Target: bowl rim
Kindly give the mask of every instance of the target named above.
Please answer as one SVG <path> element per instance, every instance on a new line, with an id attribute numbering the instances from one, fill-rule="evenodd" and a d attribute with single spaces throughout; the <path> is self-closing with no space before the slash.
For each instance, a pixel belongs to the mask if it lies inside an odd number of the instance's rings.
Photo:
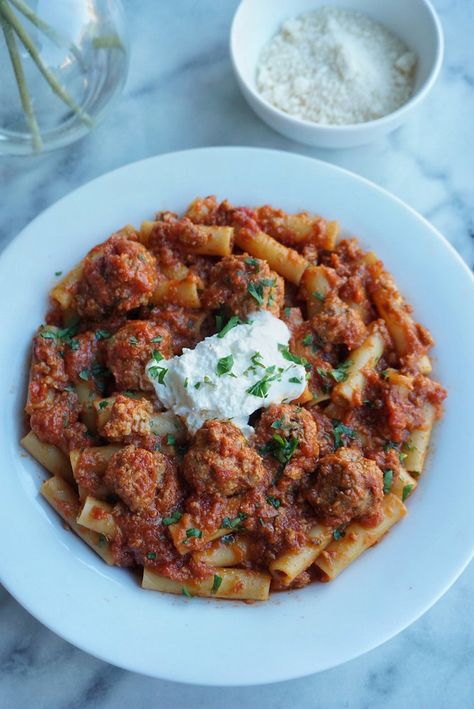
<path id="1" fill-rule="evenodd" d="M 302 127 L 315 130 L 322 130 L 336 134 L 341 134 L 350 130 L 360 133 L 367 129 L 382 127 L 396 120 L 404 113 L 412 109 L 428 95 L 439 75 L 444 58 L 445 46 L 444 34 L 439 16 L 429 0 L 418 0 L 427 10 L 433 25 L 436 42 L 436 57 L 432 67 L 426 79 L 416 92 L 403 104 L 395 110 L 379 118 L 358 123 L 336 124 L 325 124 L 296 117 L 278 108 L 264 98 L 242 75 L 237 58 L 236 39 L 236 27 L 242 8 L 253 0 L 241 0 L 234 14 L 231 25 L 229 43 L 229 49 L 232 65 L 238 81 L 243 85 L 260 107 L 297 128 Z"/>

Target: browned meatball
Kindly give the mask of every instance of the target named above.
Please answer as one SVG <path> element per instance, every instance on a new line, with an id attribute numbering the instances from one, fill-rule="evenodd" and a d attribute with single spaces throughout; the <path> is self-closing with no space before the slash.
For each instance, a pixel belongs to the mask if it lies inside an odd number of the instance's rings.
<path id="1" fill-rule="evenodd" d="M 92 249 L 84 260 L 83 272 L 78 285 L 75 303 L 79 315 L 95 320 L 105 317 L 112 312 L 127 312 L 149 302 L 157 281 L 156 259 L 143 245 L 120 234 L 114 234 L 105 242 Z"/>
<path id="2" fill-rule="evenodd" d="M 183 472 L 186 479 L 197 492 L 231 496 L 258 485 L 265 477 L 265 471 L 260 458 L 255 450 L 250 447 L 240 430 L 232 423 L 213 420 L 205 422 L 196 435 L 194 441 L 183 462 Z"/>
<path id="3" fill-rule="evenodd" d="M 210 275 L 210 287 L 204 292 L 203 299 L 204 308 L 216 309 L 225 305 L 235 314 L 245 319 L 249 313 L 261 309 L 265 309 L 278 316 L 284 300 L 284 282 L 282 278 L 269 268 L 267 262 L 247 255 L 247 254 L 224 257 L 213 268 Z"/>
<path id="4" fill-rule="evenodd" d="M 335 345 L 345 344 L 350 351 L 361 345 L 366 336 L 367 330 L 365 325 L 359 313 L 340 299 L 336 293 L 330 292 L 325 299 L 321 311 L 311 319 L 311 324 L 314 331 L 323 343 L 329 343 Z"/>
<path id="5" fill-rule="evenodd" d="M 171 333 L 173 354 L 181 354 L 183 348 L 186 347 L 192 349 L 203 337 L 201 330 L 206 314 L 200 310 L 188 308 L 170 303 L 166 303 L 153 308 L 149 314 L 150 320 L 166 326 Z"/>
<path id="6" fill-rule="evenodd" d="M 101 340 L 97 338 L 94 332 L 86 332 L 70 338 L 65 348 L 64 359 L 66 371 L 71 381 L 75 381 L 82 378 L 83 379 L 91 372 L 94 365 L 99 365 L 104 363 L 105 340 Z"/>
<path id="7" fill-rule="evenodd" d="M 352 520 L 356 519 L 370 526 L 374 526 L 380 522 L 382 517 L 383 483 L 383 473 L 374 461 L 364 458 L 359 450 L 347 448 L 340 448 L 333 453 L 322 458 L 305 492 L 305 497 L 314 509 L 319 519 L 324 523 L 333 527 L 347 524 Z"/>
<path id="8" fill-rule="evenodd" d="M 287 404 L 273 404 L 264 411 L 256 426 L 256 441 L 258 449 L 262 451 L 269 461 L 275 474 L 283 464 L 285 476 L 295 480 L 300 479 L 304 473 L 314 469 L 319 451 L 317 426 L 310 413 L 299 406 Z"/>
<path id="9" fill-rule="evenodd" d="M 157 451 L 153 452 L 130 445 L 115 453 L 111 458 L 107 466 L 103 479 L 104 483 L 114 491 L 129 508 L 133 512 L 143 511 L 153 504 L 157 487 L 162 481 L 166 468 L 166 458 Z"/>
<path id="10" fill-rule="evenodd" d="M 152 391 L 153 387 L 145 372 L 145 366 L 152 356 L 152 352 L 156 350 L 160 352 L 164 358 L 168 358 L 172 355 L 170 334 L 167 328 L 148 321 L 130 321 L 125 325 L 108 341 L 107 350 L 107 363 L 114 376 L 118 388 L 125 389 Z"/>
<path id="11" fill-rule="evenodd" d="M 85 448 L 93 444 L 93 440 L 89 436 L 85 425 L 78 420 L 81 410 L 76 393 L 66 391 L 61 393 L 56 392 L 49 402 L 38 408 L 33 409 L 30 418 L 30 426 L 39 439 L 47 443 L 57 446 L 66 452 L 79 448 Z"/>
<path id="12" fill-rule="evenodd" d="M 128 440 L 131 436 L 145 437 L 151 434 L 151 417 L 154 411 L 152 403 L 145 398 L 136 399 L 120 394 L 116 396 L 110 411 L 107 411 L 108 415 L 106 423 L 99 426 L 98 430 L 100 435 L 112 442 L 132 442 Z"/>

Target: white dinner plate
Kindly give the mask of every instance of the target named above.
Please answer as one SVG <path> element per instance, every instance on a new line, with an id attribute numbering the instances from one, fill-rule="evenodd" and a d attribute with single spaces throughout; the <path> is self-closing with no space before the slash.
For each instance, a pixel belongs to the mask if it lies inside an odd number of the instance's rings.
<path id="1" fill-rule="evenodd" d="M 211 685 L 236 685 L 265 683 L 298 677 L 338 665 L 381 644 L 416 620 L 448 589 L 471 559 L 474 548 L 472 442 L 474 427 L 474 307 L 474 281 L 467 267 L 447 242 L 424 219 L 394 197 L 361 178 L 325 163 L 283 152 L 241 148 L 209 148 L 159 156 L 121 168 L 78 189 L 35 219 L 6 249 L 0 259 L 0 301 L 3 307 L 0 363 L 2 475 L 0 498 L 0 579 L 23 606 L 49 628 L 83 650 L 123 668 L 170 680 Z M 249 604 L 172 596 L 141 590 L 136 576 L 126 569 L 110 568 L 64 526 L 38 493 L 45 472 L 19 447 L 31 336 L 47 310 L 46 294 L 59 271 L 67 272 L 91 247 L 128 222 L 137 225 L 159 209 L 183 210 L 194 197 L 211 194 L 245 206 L 267 203 L 292 211 L 306 209 L 340 221 L 345 232 L 359 236 L 362 246 L 376 251 L 396 278 L 402 292 L 414 307 L 415 317 L 431 330 L 436 340 L 434 376 L 449 390 L 444 420 L 437 426 L 426 472 L 408 505 L 409 513 L 379 545 L 367 552 L 332 583 L 311 585 L 301 590 L 275 594 L 265 603 Z"/>

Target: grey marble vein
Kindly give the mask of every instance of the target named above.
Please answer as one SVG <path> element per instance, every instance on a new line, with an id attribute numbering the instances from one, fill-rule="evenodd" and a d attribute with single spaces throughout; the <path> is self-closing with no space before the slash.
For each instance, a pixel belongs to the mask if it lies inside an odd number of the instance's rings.
<path id="1" fill-rule="evenodd" d="M 129 162 L 163 152 L 207 145 L 247 145 L 289 150 L 327 160 L 361 174 L 400 196 L 433 222 L 472 267 L 474 263 L 474 129 L 474 87 L 473 0 L 435 0 L 446 34 L 446 57 L 441 77 L 429 98 L 412 119 L 396 133 L 369 146 L 341 152 L 306 148 L 278 135 L 261 122 L 246 105 L 234 81 L 227 49 L 228 30 L 237 0 L 127 0 L 133 52 L 130 73 L 123 98 L 95 131 L 73 146 L 39 158 L 0 158 L 0 249 L 6 245 L 37 214 L 76 187 L 101 174 Z M 465 709 L 474 706 L 474 570 L 472 564 L 452 589 L 426 615 L 399 636 L 365 656 L 333 670 L 300 680 L 253 688 L 230 689 L 183 686 L 122 671 L 77 650 L 40 625 L 0 586 L 0 709 L 34 707 L 38 709 L 158 708 L 163 709 L 261 709 L 366 708 Z M 387 598 L 387 613 L 393 599 Z"/>

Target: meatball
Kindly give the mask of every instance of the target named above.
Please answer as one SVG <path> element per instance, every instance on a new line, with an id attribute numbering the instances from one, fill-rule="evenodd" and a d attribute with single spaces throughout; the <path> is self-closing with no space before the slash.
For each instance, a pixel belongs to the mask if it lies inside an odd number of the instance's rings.
<path id="1" fill-rule="evenodd" d="M 182 306 L 169 303 L 164 303 L 152 309 L 149 315 L 150 320 L 165 325 L 171 333 L 173 354 L 181 354 L 183 347 L 192 349 L 203 337 L 201 327 L 206 316 L 201 310 L 186 308 Z"/>
<path id="2" fill-rule="evenodd" d="M 152 352 L 156 350 L 160 352 L 164 358 L 168 358 L 172 355 L 170 334 L 167 328 L 148 321 L 130 321 L 125 325 L 108 341 L 107 350 L 107 363 L 114 376 L 118 388 L 125 389 L 152 391 L 153 387 L 145 372 L 145 366 L 152 356 Z"/>
<path id="3" fill-rule="evenodd" d="M 83 272 L 79 282 L 75 302 L 77 312 L 83 317 L 98 320 L 114 312 L 124 313 L 148 303 L 155 288 L 157 278 L 156 259 L 143 245 L 121 234 L 114 234 L 107 241 L 91 250 L 84 260 Z"/>
<path id="4" fill-rule="evenodd" d="M 284 282 L 282 278 L 270 269 L 266 261 L 254 258 L 244 254 L 224 257 L 212 268 L 210 276 L 210 287 L 204 292 L 203 299 L 204 308 L 216 309 L 224 305 L 233 313 L 245 319 L 250 313 L 260 309 L 265 309 L 278 316 L 284 300 Z"/>
<path id="5" fill-rule="evenodd" d="M 143 436 L 145 437 L 151 435 L 151 419 L 154 409 L 152 403 L 146 399 L 135 399 L 120 394 L 116 396 L 107 420 L 105 424 L 99 426 L 99 434 L 112 442 L 132 442 L 126 440 L 133 436 L 139 437 Z"/>
<path id="6" fill-rule="evenodd" d="M 81 372 L 91 371 L 94 365 L 100 365 L 104 363 L 104 340 L 99 340 L 96 336 L 94 332 L 85 332 L 70 339 L 64 353 L 64 360 L 66 371 L 71 381 L 77 381 L 81 376 Z"/>
<path id="7" fill-rule="evenodd" d="M 40 440 L 58 447 L 65 452 L 79 448 L 85 448 L 92 445 L 92 440 L 88 433 L 85 425 L 78 420 L 81 408 L 78 402 L 77 395 L 73 392 L 64 391 L 53 396 L 49 402 L 38 408 L 32 410 L 30 418 L 30 427 Z"/>
<path id="8" fill-rule="evenodd" d="M 222 422 L 215 420 L 206 421 L 197 433 L 191 447 L 183 459 L 183 472 L 186 479 L 197 492 L 215 494 L 229 497 L 254 487 L 264 480 L 266 474 L 260 458 L 256 451 L 250 447 L 240 430 L 230 422 Z"/>
<path id="9" fill-rule="evenodd" d="M 300 479 L 305 472 L 311 471 L 314 467 L 319 454 L 318 435 L 317 425 L 309 412 L 298 406 L 287 404 L 273 404 L 264 411 L 256 427 L 256 437 L 257 447 L 271 457 L 270 466 L 276 474 L 281 466 L 285 465 L 284 472 L 285 476 L 294 480 Z"/>
<path id="10" fill-rule="evenodd" d="M 336 293 L 330 292 L 325 299 L 321 311 L 311 319 L 311 325 L 314 331 L 322 342 L 334 345 L 346 345 L 350 351 L 361 345 L 366 336 L 367 329 L 358 311 L 348 305 L 340 299 Z"/>
<path id="11" fill-rule="evenodd" d="M 348 448 L 340 448 L 333 453 L 326 455 L 321 459 L 317 468 L 305 491 L 305 497 L 314 509 L 318 517 L 323 523 L 333 527 L 344 525 L 355 519 L 369 526 L 374 526 L 380 522 L 382 517 L 383 483 L 383 473 L 374 461 L 364 458 L 359 450 Z"/>
<path id="12" fill-rule="evenodd" d="M 64 364 L 64 345 L 56 336 L 56 328 L 41 328 L 33 340 L 32 359 L 28 391 L 28 401 L 26 409 L 29 414 L 36 408 L 51 402 L 54 395 L 54 390 L 62 391 L 67 386 L 68 378 Z"/>
<path id="13" fill-rule="evenodd" d="M 154 500 L 157 486 L 161 484 L 166 470 L 166 457 L 157 451 L 153 452 L 130 445 L 114 453 L 108 464 L 103 479 L 104 483 L 114 491 L 129 508 L 133 512 L 143 511 L 151 506 Z"/>

